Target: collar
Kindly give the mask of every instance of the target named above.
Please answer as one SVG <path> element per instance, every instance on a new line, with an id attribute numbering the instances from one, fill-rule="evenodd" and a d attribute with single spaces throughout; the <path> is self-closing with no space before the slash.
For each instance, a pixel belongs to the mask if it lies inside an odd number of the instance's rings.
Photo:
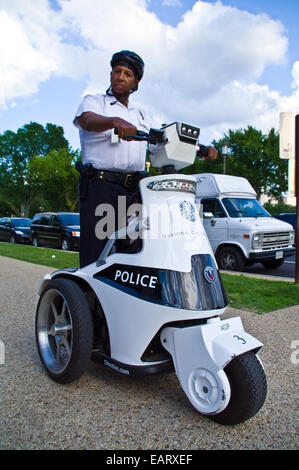
<path id="1" fill-rule="evenodd" d="M 135 107 L 130 103 L 130 99 L 128 102 L 128 106 L 126 106 L 119 101 L 114 95 L 111 95 L 106 93 L 103 95 L 105 100 L 110 103 L 111 106 L 115 106 L 119 105 L 126 108 L 127 109 L 135 109 Z"/>

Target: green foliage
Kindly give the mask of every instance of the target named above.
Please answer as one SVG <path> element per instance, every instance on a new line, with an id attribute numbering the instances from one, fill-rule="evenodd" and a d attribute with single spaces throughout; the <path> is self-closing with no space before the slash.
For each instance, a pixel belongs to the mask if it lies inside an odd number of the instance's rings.
<path id="1" fill-rule="evenodd" d="M 296 213 L 296 206 L 289 205 L 282 202 L 278 202 L 277 204 L 273 204 L 270 202 L 268 202 L 264 204 L 264 208 L 272 215 L 274 215 L 282 213 Z"/>
<path id="2" fill-rule="evenodd" d="M 279 135 L 273 128 L 265 135 L 260 131 L 250 126 L 246 129 L 240 129 L 235 131 L 229 130 L 228 134 L 225 134 L 224 138 L 211 144 L 218 150 L 218 157 L 216 161 L 197 161 L 191 166 L 184 169 L 183 173 L 190 174 L 203 173 L 208 172 L 218 174 L 223 174 L 223 165 L 222 145 L 225 140 L 230 148 L 229 154 L 226 158 L 226 174 L 245 177 L 251 184 L 257 193 L 258 197 L 263 193 L 278 199 L 282 192 L 287 191 L 287 178 L 288 166 L 287 161 L 279 158 Z"/>
<path id="3" fill-rule="evenodd" d="M 77 197 L 78 175 L 73 165 L 75 160 L 79 158 L 78 152 L 71 152 L 62 127 L 47 123 L 45 127 L 33 121 L 14 132 L 7 130 L 0 137 L 0 205 L 1 215 L 12 215 L 31 217 L 33 213 L 46 207 L 53 210 L 56 208 L 70 210 L 78 204 Z"/>

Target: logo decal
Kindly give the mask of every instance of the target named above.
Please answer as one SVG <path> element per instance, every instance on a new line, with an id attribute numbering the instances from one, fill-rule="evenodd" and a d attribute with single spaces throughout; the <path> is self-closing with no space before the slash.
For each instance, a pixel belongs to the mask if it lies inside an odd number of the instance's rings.
<path id="1" fill-rule="evenodd" d="M 181 204 L 179 204 L 181 215 L 188 220 L 195 222 L 196 218 L 196 210 L 193 204 L 185 200 L 179 203 Z"/>
<path id="2" fill-rule="evenodd" d="M 210 283 L 214 283 L 216 280 L 217 279 L 215 269 L 210 266 L 206 266 L 203 271 L 204 278 Z"/>

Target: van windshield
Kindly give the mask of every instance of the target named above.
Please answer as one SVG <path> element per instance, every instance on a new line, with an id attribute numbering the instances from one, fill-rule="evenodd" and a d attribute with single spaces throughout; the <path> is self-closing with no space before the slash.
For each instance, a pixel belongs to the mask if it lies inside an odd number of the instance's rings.
<path id="1" fill-rule="evenodd" d="M 223 198 L 222 201 L 225 207 L 228 212 L 230 217 L 234 218 L 247 217 L 271 217 L 269 213 L 264 209 L 258 201 L 254 199 L 244 198 Z"/>

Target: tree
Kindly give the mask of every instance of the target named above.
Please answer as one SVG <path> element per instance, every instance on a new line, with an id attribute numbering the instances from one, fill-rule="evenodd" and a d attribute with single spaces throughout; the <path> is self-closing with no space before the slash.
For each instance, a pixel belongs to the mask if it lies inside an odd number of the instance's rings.
<path id="1" fill-rule="evenodd" d="M 276 198 L 281 197 L 281 193 L 287 190 L 287 178 L 288 166 L 286 161 L 279 158 L 279 135 L 273 128 L 265 136 L 261 131 L 256 129 L 249 125 L 247 129 L 240 129 L 235 131 L 229 130 L 228 134 L 225 134 L 224 138 L 213 142 L 219 153 L 216 161 L 198 161 L 193 165 L 185 169 L 188 174 L 209 172 L 223 174 L 223 157 L 221 149 L 224 140 L 229 144 L 230 152 L 226 159 L 226 174 L 238 176 L 242 176 L 249 180 L 259 197 L 263 193 Z"/>
<path id="2" fill-rule="evenodd" d="M 29 172 L 30 176 L 29 183 L 32 187 L 36 188 L 40 207 L 44 210 L 61 211 L 68 211 L 72 212 L 77 210 L 79 201 L 78 190 L 79 173 L 75 168 L 75 163 L 80 157 L 79 152 L 70 152 L 64 148 L 57 150 L 52 150 L 47 156 L 39 156 L 33 157 L 29 163 Z"/>
<path id="3" fill-rule="evenodd" d="M 45 128 L 39 123 L 31 122 L 18 129 L 16 133 L 10 130 L 5 131 L 0 137 L 0 203 L 4 213 L 28 216 L 32 206 L 35 202 L 38 196 L 40 186 L 30 177 L 30 167 L 29 163 L 35 156 L 45 156 L 52 150 L 69 149 L 69 145 L 64 136 L 64 132 L 62 127 L 51 124 L 46 124 Z"/>

